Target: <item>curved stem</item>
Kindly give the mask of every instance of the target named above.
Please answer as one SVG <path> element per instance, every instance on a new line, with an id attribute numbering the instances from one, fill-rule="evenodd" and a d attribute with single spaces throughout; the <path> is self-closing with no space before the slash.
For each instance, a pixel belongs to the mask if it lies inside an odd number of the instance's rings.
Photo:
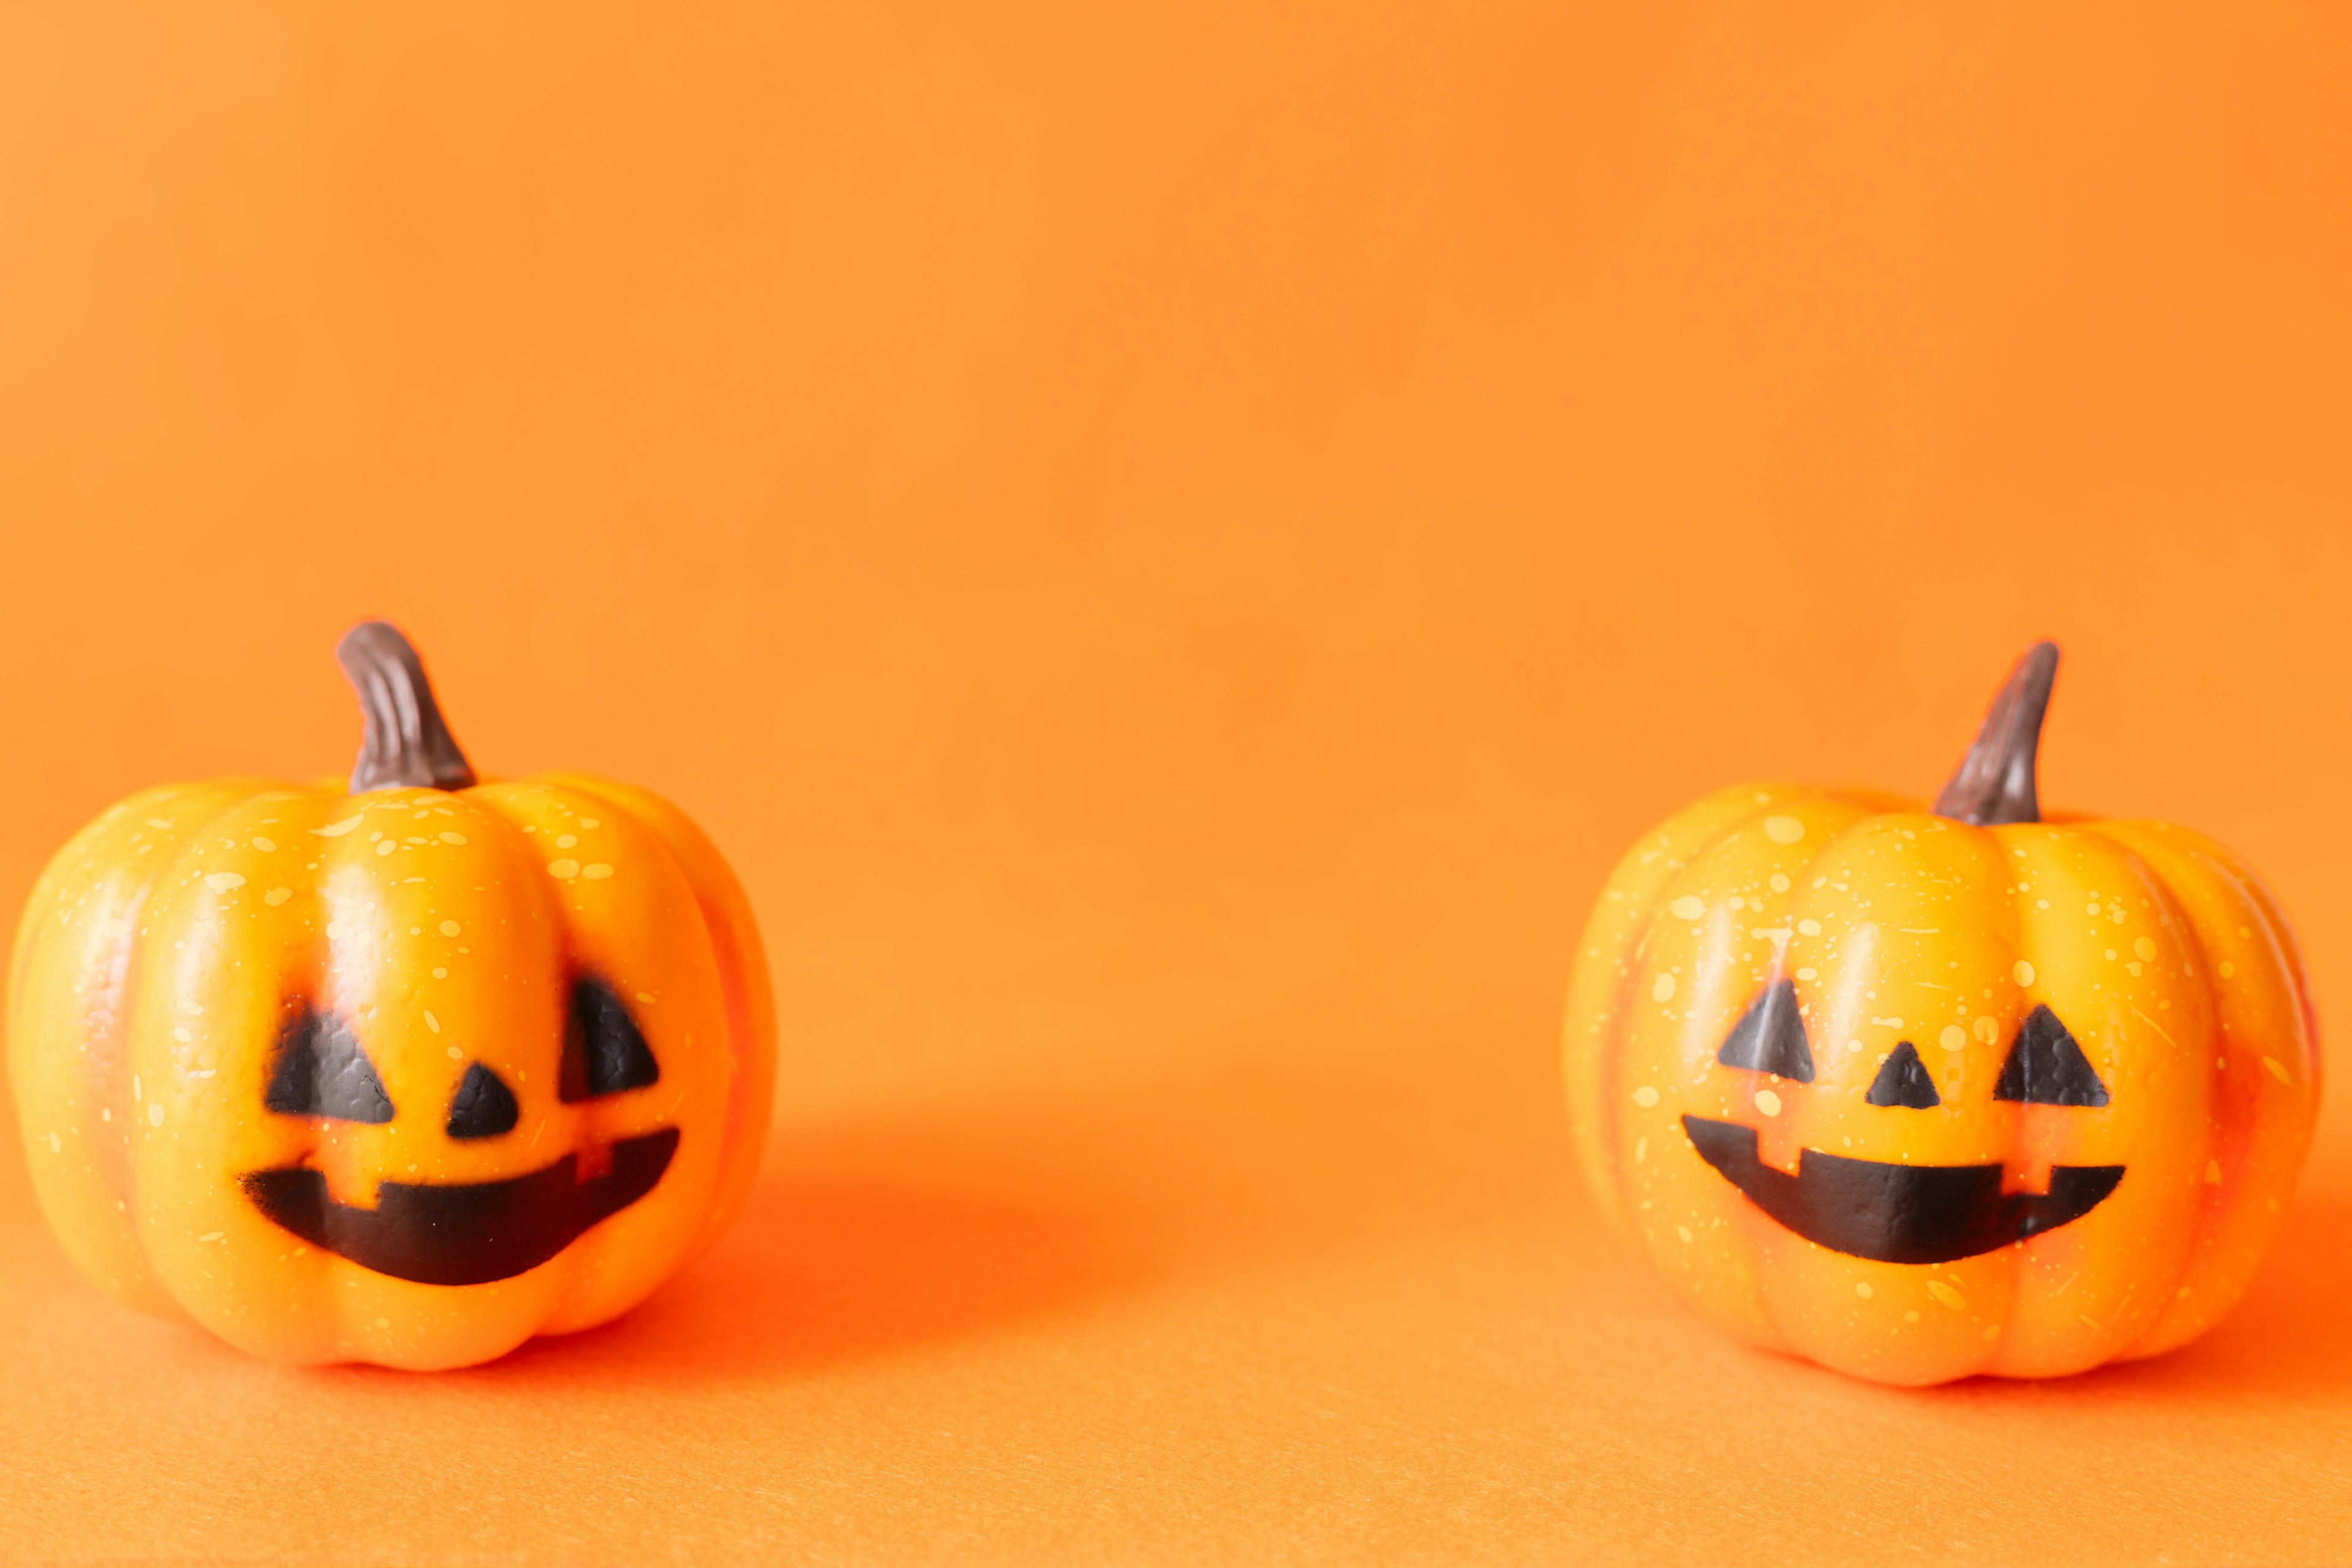
<path id="1" fill-rule="evenodd" d="M 457 790 L 473 786 L 477 777 L 446 725 L 417 654 L 398 630 L 385 622 L 368 622 L 353 627 L 337 645 L 336 658 L 359 696 L 363 716 L 363 741 L 349 785 L 352 794 L 401 786 Z"/>
<path id="2" fill-rule="evenodd" d="M 1932 805 L 1933 813 L 1979 826 L 2040 821 L 2036 781 L 2039 740 L 2060 654 L 2056 644 L 2046 640 L 2035 644 L 2021 658 L 1991 703 L 1976 740 Z"/>

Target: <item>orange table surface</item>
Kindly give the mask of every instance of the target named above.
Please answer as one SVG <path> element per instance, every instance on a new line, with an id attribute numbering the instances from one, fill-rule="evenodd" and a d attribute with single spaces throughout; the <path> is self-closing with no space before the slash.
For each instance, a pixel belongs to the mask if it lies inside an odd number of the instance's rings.
<path id="1" fill-rule="evenodd" d="M 1633 836 L 1710 787 L 1759 776 L 1934 790 L 2018 649 L 2045 632 L 2067 647 L 2043 759 L 2052 805 L 2186 822 L 2249 855 L 2299 921 L 2324 1013 L 2352 992 L 2352 37 L 2337 8 L 2229 6 L 949 5 L 850 0 L 787 6 L 116 5 L 0 5 L 0 900 L 13 909 L 54 847 L 113 798 L 168 778 L 341 770 L 359 728 L 328 650 L 355 619 L 396 618 L 425 648 L 457 731 L 486 772 L 602 771 L 677 798 L 730 855 L 761 915 L 782 1015 L 779 1124 L 748 1213 L 718 1249 L 622 1322 L 453 1374 L 276 1368 L 116 1307 L 74 1275 L 39 1220 L 11 1136 L 0 1155 L 0 1563 L 1424 1562 L 2310 1563 L 2352 1562 L 2352 1118 L 2333 1096 L 2284 1235 L 2240 1310 L 2180 1353 L 2056 1382 L 1886 1391 L 1724 1342 L 1601 1232 L 1570 1171 L 1555 1058 L 1569 952 L 1601 877 Z"/>

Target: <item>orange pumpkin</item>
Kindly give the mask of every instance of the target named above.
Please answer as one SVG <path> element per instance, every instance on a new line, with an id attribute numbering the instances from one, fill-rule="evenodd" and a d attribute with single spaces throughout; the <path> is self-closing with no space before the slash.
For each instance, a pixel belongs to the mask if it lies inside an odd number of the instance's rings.
<path id="1" fill-rule="evenodd" d="M 1567 1093 L 1583 1176 L 1601 1212 L 1700 1312 L 1741 1338 L 1880 1382 L 1922 1385 L 1978 1373 L 2040 1378 L 2175 1348 L 2209 1327 L 2238 1298 L 2273 1235 L 2298 1173 L 2315 1112 L 2321 1062 L 2304 971 L 2285 916 L 2248 867 L 2210 839 L 2163 823 L 2041 818 L 2033 764 L 2058 650 L 2045 642 L 2021 659 L 1959 770 L 1930 809 L 1863 792 L 1772 784 L 1730 788 L 1698 803 L 1640 841 L 1612 874 L 1580 941 L 1567 1016 Z"/>
<path id="2" fill-rule="evenodd" d="M 442 721 L 416 656 L 391 626 L 371 623 L 347 636 L 337 653 L 362 696 L 366 736 L 349 791 L 247 780 L 163 786 L 111 807 L 58 853 L 30 896 L 14 952 L 8 1020 L 12 1079 L 34 1183 L 50 1223 L 79 1266 L 130 1305 L 194 1321 L 249 1352 L 291 1362 L 364 1361 L 423 1370 L 499 1356 L 531 1335 L 583 1330 L 625 1312 L 719 1235 L 744 1197 L 764 1137 L 772 1073 L 772 1009 L 749 904 L 715 848 L 680 812 L 641 789 L 566 774 L 479 785 Z"/>

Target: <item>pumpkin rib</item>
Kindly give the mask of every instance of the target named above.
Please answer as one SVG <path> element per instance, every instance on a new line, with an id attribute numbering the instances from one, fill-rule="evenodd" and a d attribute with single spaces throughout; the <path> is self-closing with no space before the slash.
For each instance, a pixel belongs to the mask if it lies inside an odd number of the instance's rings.
<path id="1" fill-rule="evenodd" d="M 1982 1369 L 2001 1376 L 2061 1376 L 2114 1359 L 2147 1330 L 2194 1254 L 2194 1227 L 2176 1194 L 2207 1157 L 2213 1100 L 2205 1074 L 2190 1074 L 2171 1099 L 2131 1064 L 2210 1051 L 2210 1000 L 2161 954 L 2170 942 L 2198 968 L 2193 931 L 2166 879 L 2128 846 L 2074 824 L 2018 824 L 1996 828 L 2011 870 L 2033 887 L 2010 895 L 2021 923 L 2020 956 L 2038 971 L 2027 993 L 2067 1020 L 2086 1054 L 2111 1049 L 2118 1056 L 2099 1069 L 2116 1100 L 2090 1121 L 2083 1111 L 2021 1107 L 2012 1165 L 2123 1163 L 2126 1169 L 2101 1222 L 2136 1230 L 2129 1258 L 2083 1257 L 2088 1232 L 2063 1229 L 2008 1249 L 2020 1283 L 2018 1321 Z M 2096 1000 L 2105 981 L 2094 981 L 2087 997 L 2079 987 L 2088 973 L 2148 988 L 2127 1021 Z M 2035 1146 L 2032 1134 L 2037 1117 L 2058 1136 L 2088 1139 L 2095 1152 Z M 2084 893 L 2062 890 L 2069 876 L 2105 897 L 2103 916 L 2090 917 L 2079 904 Z M 2132 889 L 2154 924 L 2129 910 L 2127 926 L 2110 918 Z M 2180 1007 L 2166 1026 L 2157 991 L 2167 986 Z M 2146 940 L 2156 958 L 2137 960 L 2131 947 Z M 2133 1043 L 2151 1033 L 2164 1045 L 2145 1051 Z M 2168 1131 L 2159 1121 L 2168 1104 L 2179 1124 Z M 2068 955 L 2067 943 L 2087 943 L 2092 951 Z M 2098 936 L 2078 929 L 2086 918 L 2098 924 Z"/>
<path id="2" fill-rule="evenodd" d="M 1623 1017 L 1622 993 L 1635 979 L 1613 948 L 1638 959 L 1663 909 L 1660 896 L 1677 870 L 1745 826 L 1794 799 L 1823 799 L 1869 808 L 1889 798 L 1866 792 L 1765 782 L 1738 784 L 1718 790 L 1654 828 L 1622 856 L 1606 885 L 1580 942 L 1568 1012 L 1570 1101 L 1578 1099 L 1578 1079 L 1584 1058 L 1605 1059 L 1605 1053 L 1580 1049 L 1573 1036 L 1604 1031 L 1612 1019 Z M 1621 928 L 1615 942 L 1603 942 L 1599 929 L 1612 901 L 1641 927 L 1637 935 Z M 1611 1105 L 1613 1083 L 1589 1090 L 1593 1115 L 1612 1117 L 1601 1140 L 1603 1147 L 1614 1142 L 1613 1116 L 1600 1108 Z M 1608 1001 L 1596 1007 L 1585 998 L 1596 988 L 1603 989 Z M 1601 966 L 1613 964 L 1622 971 L 1614 981 L 1598 973 Z M 1605 1168 L 1595 1168 L 1600 1186 L 1612 1181 Z M 1685 844 L 1682 835 L 1695 832 L 1702 836 Z"/>
<path id="3" fill-rule="evenodd" d="M 2297 1150 L 2308 1134 L 2317 1101 L 2317 1044 L 2296 940 L 2257 876 L 2230 851 L 2201 835 L 2159 824 L 2127 822 L 2099 826 L 2102 832 L 2163 867 L 2167 882 L 2200 885 L 2210 898 L 2181 898 L 2203 953 L 2200 975 L 2213 995 L 2221 1055 L 2212 1071 L 2224 1134 L 2214 1158 L 2220 1175 L 2201 1205 L 2189 1264 L 2156 1322 L 2120 1354 L 2132 1360 L 2160 1353 L 2200 1333 L 2241 1296 L 2281 1221 L 2299 1161 L 2265 1158 L 2285 1142 Z M 2263 1030 L 2265 1014 L 2279 1014 L 2294 1029 L 2297 1070 L 2284 1082 L 2260 1066 L 2263 1052 L 2247 1037 Z M 2254 987 L 2273 974 L 2281 979 L 2281 995 L 2235 1004 L 2227 988 L 2242 981 Z M 2240 961 L 2249 941 L 2268 962 Z"/>
<path id="4" fill-rule="evenodd" d="M 37 1192 L 50 1211 L 73 1216 L 58 1232 L 77 1264 L 124 1303 L 162 1316 L 185 1318 L 186 1310 L 158 1274 L 139 1238 L 136 1219 L 142 1200 L 131 1148 L 131 1030 L 139 999 L 140 961 L 156 889 L 194 841 L 252 795 L 283 787 L 273 780 L 231 778 L 146 790 L 104 813 L 56 853 L 37 881 L 23 918 L 12 974 L 9 1035 L 20 1122 L 33 1163 Z M 62 1160 L 45 1162 L 37 1115 L 54 1108 L 32 1079 L 44 1060 L 59 1065 L 69 1078 L 58 1119 L 78 1141 L 98 1145 L 79 1177 Z M 89 933 L 79 952 L 46 963 L 55 913 L 69 934 L 83 910 L 109 929 Z M 85 980 L 95 971 L 110 974 L 100 1037 L 84 1032 L 93 1019 Z M 95 862 L 108 864 L 96 885 L 84 883 L 72 909 L 60 908 L 67 894 Z M 90 910 L 91 894 L 105 886 L 119 889 L 117 901 Z M 57 1052 L 43 1031 L 62 1031 L 74 1039 L 70 1051 Z M 130 852 L 154 835 L 148 854 L 109 852 L 111 839 Z"/>
<path id="5" fill-rule="evenodd" d="M 1615 998 L 1603 1055 L 1607 1140 L 1613 1179 L 1624 1181 L 1650 1136 L 1635 1138 L 1629 1152 L 1624 1122 L 1629 1099 L 1619 1069 L 1634 1041 L 1645 989 L 1659 984 L 1655 938 L 1676 897 L 1714 890 L 1709 878 L 1734 875 L 1732 868 L 1717 864 L 1741 844 L 1769 843 L 1767 858 L 1796 857 L 1790 891 L 1774 898 L 1793 898 L 1796 881 L 1856 823 L 1866 820 L 1867 806 L 1843 792 L 1769 784 L 1720 793 L 1706 804 L 1737 808 L 1695 824 L 1686 818 L 1669 826 L 1692 832 L 1650 887 Z M 1735 1331 L 1767 1349 L 1793 1350 L 1792 1328 L 1767 1300 L 1749 1249 L 1742 1249 L 1739 1281 L 1724 1284 L 1716 1299 L 1719 1311 L 1738 1311 Z M 1662 1044 L 1674 1078 L 1696 1062 L 1712 1062 L 1724 1030 L 1749 999 L 1745 991 L 1727 1000 L 1724 1016 L 1696 1037 L 1685 1024 L 1673 1032 L 1676 1044 Z M 1681 1223 L 1659 1219 L 1633 1225 L 1644 1250 L 1671 1275 L 1690 1243 Z M 1696 1201 L 1716 1212 L 1710 1224 L 1743 1232 L 1755 1222 L 1744 1201 L 1717 1183 L 1710 1173 Z M 1780 815 L 1812 823 L 1797 841 L 1810 847 L 1801 851 L 1773 837 L 1764 825 Z M 1685 1140 L 1680 1128 L 1660 1128 L 1658 1158 L 1671 1159 L 1668 1148 Z M 1632 1222 L 1651 1205 L 1620 1188 Z"/>
<path id="6" fill-rule="evenodd" d="M 727 988 L 730 1029 L 740 1088 L 730 1098 L 728 1179 L 688 1257 L 699 1257 L 724 1233 L 744 1204 L 759 1168 L 757 1158 L 740 1158 L 742 1151 L 759 1151 L 773 1113 L 774 1007 L 765 953 L 754 914 L 740 883 L 706 834 L 677 806 L 651 791 L 584 775 L 560 773 L 546 776 L 564 786 L 632 814 L 661 838 L 698 897 Z"/>
<path id="7" fill-rule="evenodd" d="M 1614 1052 L 1602 1048 L 1616 1022 L 1625 1017 L 1634 969 L 1660 910 L 1659 896 L 1676 870 L 1756 813 L 1755 795 L 1770 795 L 1790 786 L 1744 784 L 1718 790 L 1654 828 L 1622 857 L 1588 921 L 1572 972 L 1566 1029 L 1566 1093 L 1588 1187 L 1607 1223 L 1622 1237 L 1633 1235 L 1622 1183 L 1608 1152 L 1618 1143 Z"/>
<path id="8" fill-rule="evenodd" d="M 719 942 L 702 913 L 698 889 L 664 837 L 625 805 L 543 776 L 477 791 L 485 807 L 509 822 L 511 844 L 522 854 L 564 960 L 575 974 L 595 972 L 594 948 L 619 944 L 605 921 L 614 912 L 624 918 L 639 906 L 625 904 L 603 917 L 566 902 L 629 879 L 667 885 L 660 898 L 662 938 L 680 944 L 689 968 L 708 971 L 699 984 L 721 994 L 717 1035 L 729 1036 Z M 731 1039 L 715 1088 L 720 1134 L 715 1142 L 702 1135 L 703 1115 L 671 1111 L 663 1121 L 693 1129 L 661 1185 L 638 1205 L 592 1229 L 545 1267 L 561 1268 L 564 1279 L 553 1307 L 535 1331 L 557 1335 L 595 1327 L 635 1305 L 688 1260 L 725 1176 L 741 1158 L 725 1131 L 740 1087 Z M 564 854 L 560 847 L 541 850 L 525 828 L 547 830 L 561 813 L 599 820 L 601 833 L 635 835 L 611 846 L 613 878 L 607 881 L 551 876 L 549 856 Z M 710 1179 L 682 1240 L 663 1239 L 658 1267 L 649 1267 L 644 1245 L 622 1245 L 626 1230 L 644 1231 L 656 1216 L 654 1205 L 685 1201 L 677 1186 L 707 1168 Z M 676 1043 L 667 1054 L 675 1064 L 646 1094 L 656 1099 L 688 1091 L 698 1079 Z M 601 1102 L 588 1101 L 576 1108 L 584 1126 L 603 1124 Z M 632 1121 L 604 1128 L 604 1142 L 640 1129 Z"/>

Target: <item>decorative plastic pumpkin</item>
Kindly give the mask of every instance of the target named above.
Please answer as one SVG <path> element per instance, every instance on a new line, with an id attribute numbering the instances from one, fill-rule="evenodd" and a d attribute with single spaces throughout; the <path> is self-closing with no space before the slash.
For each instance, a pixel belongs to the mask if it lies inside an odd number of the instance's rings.
<path id="1" fill-rule="evenodd" d="M 242 779 L 163 787 L 114 805 L 58 852 L 31 894 L 15 947 L 8 1025 L 14 1086 L 34 1183 L 50 1223 L 79 1266 L 126 1303 L 196 1321 L 241 1349 L 273 1359 L 446 1368 L 497 1357 L 531 1335 L 583 1330 L 624 1313 L 718 1235 L 742 1200 L 764 1139 L 772 1069 L 771 994 L 750 907 L 715 848 L 678 811 L 642 790 L 569 774 L 479 785 L 443 724 L 415 654 L 389 625 L 356 627 L 337 650 L 364 707 L 365 741 L 348 792 Z"/>
<path id="2" fill-rule="evenodd" d="M 2040 1378 L 2169 1350 L 2207 1329 L 2239 1296 L 2277 1227 L 2313 1127 L 2321 1063 L 2303 968 L 2285 918 L 2248 867 L 2211 841 L 2168 824 L 2040 817 L 2034 761 L 2058 650 L 2044 642 L 2020 661 L 1963 763 L 1929 810 L 1865 793 L 1771 784 L 1728 789 L 1699 802 L 1638 843 L 1608 880 L 1581 940 L 1567 1012 L 1567 1089 L 1582 1173 L 1601 1212 L 1701 1313 L 1741 1338 L 1883 1383 L 1926 1384 L 1979 1373 Z"/>

